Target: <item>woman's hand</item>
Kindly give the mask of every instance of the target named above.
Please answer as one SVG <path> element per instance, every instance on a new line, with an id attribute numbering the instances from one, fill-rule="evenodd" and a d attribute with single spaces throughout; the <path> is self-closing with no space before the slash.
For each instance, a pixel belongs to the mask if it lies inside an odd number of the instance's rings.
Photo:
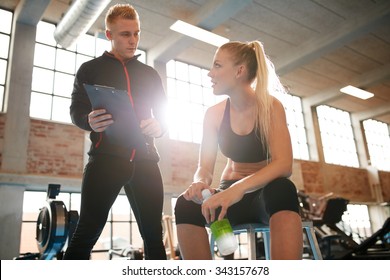
<path id="1" fill-rule="evenodd" d="M 221 220 L 225 217 L 227 213 L 227 209 L 232 205 L 236 203 L 241 200 L 244 194 L 240 189 L 232 186 L 231 187 L 221 192 L 216 193 L 208 199 L 202 205 L 202 213 L 208 223 L 212 222 L 217 219 Z M 220 212 L 217 218 L 216 216 L 216 210 L 220 207 Z"/>
<path id="2" fill-rule="evenodd" d="M 88 122 L 93 131 L 97 132 L 101 132 L 105 130 L 110 125 L 114 122 L 112 118 L 112 115 L 107 113 L 105 109 L 98 109 L 91 111 L 88 115 Z"/>
<path id="3" fill-rule="evenodd" d="M 198 204 L 202 204 L 203 201 L 202 192 L 203 189 L 209 189 L 212 194 L 216 191 L 215 190 L 210 188 L 210 186 L 203 182 L 199 181 L 200 182 L 193 182 L 187 189 L 183 194 L 183 196 L 186 200 L 190 201 L 191 200 L 196 203 Z"/>

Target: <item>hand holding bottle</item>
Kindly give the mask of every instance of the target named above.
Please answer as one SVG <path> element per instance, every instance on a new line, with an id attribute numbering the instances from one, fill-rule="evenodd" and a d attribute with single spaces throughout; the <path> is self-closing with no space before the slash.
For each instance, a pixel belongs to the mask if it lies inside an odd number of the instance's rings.
<path id="1" fill-rule="evenodd" d="M 198 204 L 202 204 L 203 200 L 202 195 L 202 190 L 206 189 L 204 188 L 209 188 L 209 186 L 205 183 L 201 181 L 197 181 L 192 183 L 191 184 L 183 194 L 183 196 L 186 200 L 190 201 L 190 200 Z"/>
<path id="2" fill-rule="evenodd" d="M 215 239 L 219 252 L 223 255 L 228 255 L 232 254 L 236 250 L 238 246 L 237 241 L 234 235 L 233 230 L 228 219 L 226 218 L 219 220 L 214 221 L 215 219 L 215 211 L 212 212 L 214 213 L 210 213 L 210 218 L 211 222 L 207 221 L 210 225 L 211 231 Z M 204 189 L 202 191 L 203 203 L 212 196 L 212 195 L 209 189 Z"/>

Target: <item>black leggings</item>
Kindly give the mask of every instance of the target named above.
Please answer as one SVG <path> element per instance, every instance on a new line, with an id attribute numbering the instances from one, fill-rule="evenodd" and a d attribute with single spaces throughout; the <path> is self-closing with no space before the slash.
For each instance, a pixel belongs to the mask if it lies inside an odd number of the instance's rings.
<path id="1" fill-rule="evenodd" d="M 64 256 L 64 259 L 89 259 L 93 247 L 99 238 L 106 223 L 109 211 L 123 186 L 129 201 L 137 222 L 139 230 L 144 242 L 145 259 L 166 259 L 166 254 L 164 245 L 162 239 L 162 222 L 161 224 L 163 201 L 163 185 L 160 171 L 157 163 L 152 161 L 144 162 L 136 162 L 132 163 L 128 160 L 115 157 L 105 156 L 96 156 L 91 158 L 85 168 L 84 173 L 81 194 L 81 199 L 80 216 L 77 227 Z"/>
<path id="2" fill-rule="evenodd" d="M 238 202 L 229 207 L 227 211 L 227 217 L 232 225 L 247 223 L 263 223 L 268 225 L 270 217 L 275 213 L 280 211 L 287 210 L 293 211 L 299 214 L 299 205 L 297 193 L 295 185 L 289 180 L 285 178 L 278 178 L 257 191 L 245 194 L 243 198 Z M 175 213 L 176 224 L 190 224 L 200 226 L 206 226 L 206 221 L 201 212 L 201 205 L 195 203 L 191 201 L 188 201 L 181 195 L 176 202 Z M 225 189 L 237 181 L 222 181 L 219 189 Z"/>

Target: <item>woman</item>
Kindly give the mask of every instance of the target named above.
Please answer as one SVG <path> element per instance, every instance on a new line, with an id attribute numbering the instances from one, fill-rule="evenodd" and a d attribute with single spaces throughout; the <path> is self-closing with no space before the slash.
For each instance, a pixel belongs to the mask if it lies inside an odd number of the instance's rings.
<path id="1" fill-rule="evenodd" d="M 271 63 L 267 58 L 260 42 L 255 41 L 250 43 L 230 42 L 220 47 L 215 54 L 212 68 L 209 73 L 213 85 L 214 95 L 227 95 L 228 99 L 209 108 L 205 114 L 198 167 L 194 175 L 194 181 L 178 199 L 175 210 L 179 246 L 183 259 L 210 259 L 211 257 L 205 225 L 217 219 L 221 219 L 226 215 L 232 225 L 253 222 L 269 223 L 271 238 L 271 259 L 302 259 L 303 235 L 296 187 L 287 177 L 291 176 L 293 159 L 291 142 L 283 106 L 271 93 L 278 90 L 283 90 Z M 215 194 L 201 205 L 201 190 L 210 189 L 218 147 L 227 158 L 227 165 L 222 173 L 219 189 L 210 191 Z"/>

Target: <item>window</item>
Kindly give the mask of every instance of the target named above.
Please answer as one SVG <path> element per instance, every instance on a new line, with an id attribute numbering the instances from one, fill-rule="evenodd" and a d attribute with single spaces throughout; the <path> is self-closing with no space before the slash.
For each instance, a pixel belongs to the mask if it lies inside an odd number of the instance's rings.
<path id="1" fill-rule="evenodd" d="M 37 29 L 33 71 L 32 88 L 30 108 L 30 116 L 36 118 L 44 119 L 67 123 L 71 123 L 69 112 L 74 79 L 76 73 L 81 64 L 94 58 L 101 55 L 104 51 L 110 49 L 110 42 L 104 39 L 86 34 L 81 36 L 78 40 L 76 45 L 68 49 L 63 49 L 58 47 L 52 35 L 56 25 L 40 21 L 38 24 Z M 140 61 L 145 62 L 145 53 L 139 50 L 136 54 L 141 54 Z"/>
<path id="2" fill-rule="evenodd" d="M 0 111 L 3 112 L 4 110 L 4 96 L 6 84 L 7 70 L 9 54 L 10 40 L 12 21 L 13 14 L 8 11 L 0 9 Z"/>
<path id="3" fill-rule="evenodd" d="M 369 215 L 368 206 L 359 204 L 348 204 L 347 209 L 344 213 L 342 217 L 342 221 L 340 223 L 340 227 L 347 235 L 351 236 L 353 240 L 359 244 L 366 239 L 372 235 L 371 223 Z"/>
<path id="4" fill-rule="evenodd" d="M 371 165 L 375 167 L 380 170 L 386 171 L 390 171 L 390 144 L 389 127 L 387 124 L 374 120 L 371 119 L 363 121 L 364 132 L 366 139 Z"/>
<path id="5" fill-rule="evenodd" d="M 321 105 L 316 108 L 317 112 L 321 137 L 325 162 L 331 164 L 335 164 L 353 167 L 359 167 L 359 163 L 357 153 L 352 127 L 351 121 L 349 113 L 344 111 L 327 106 Z"/>
<path id="6" fill-rule="evenodd" d="M 215 96 L 212 91 L 210 78 L 207 76 L 208 70 L 177 61 L 172 60 L 167 63 L 167 91 L 169 111 L 168 117 L 169 121 L 169 134 L 171 139 L 189 142 L 197 143 L 201 142 L 203 132 L 202 127 L 204 114 L 207 108 L 226 98 L 223 96 Z"/>
<path id="7" fill-rule="evenodd" d="M 301 98 L 292 95 L 287 93 L 279 93 L 274 96 L 281 101 L 285 109 L 287 122 L 291 138 L 292 145 L 293 151 L 293 155 L 295 159 L 309 160 L 309 156 L 307 140 L 304 120 L 302 108 Z"/>

